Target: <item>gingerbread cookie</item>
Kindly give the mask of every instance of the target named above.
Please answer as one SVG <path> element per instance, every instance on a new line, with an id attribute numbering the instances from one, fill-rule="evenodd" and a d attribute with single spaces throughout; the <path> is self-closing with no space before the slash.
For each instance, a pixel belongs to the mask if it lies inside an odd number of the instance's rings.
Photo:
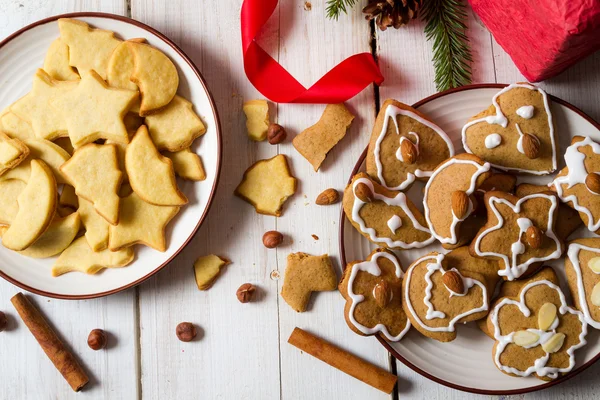
<path id="1" fill-rule="evenodd" d="M 484 181 L 491 176 L 490 164 L 485 162 L 478 157 L 468 154 L 460 154 L 445 161 L 435 169 L 426 185 L 423 200 L 425 218 L 433 236 L 444 245 L 450 248 L 458 247 L 468 242 L 474 236 L 461 233 L 461 225 L 473 212 L 477 208 L 474 204 L 474 194 Z"/>
<path id="2" fill-rule="evenodd" d="M 574 298 L 574 302 L 578 309 L 582 311 L 586 322 L 595 329 L 600 329 L 600 238 L 582 238 L 570 242 L 567 251 L 568 257 L 565 262 L 565 269 L 569 286 Z"/>
<path id="3" fill-rule="evenodd" d="M 366 161 L 367 173 L 378 180 L 382 185 L 392 190 L 403 190 L 408 188 L 416 179 L 427 180 L 437 166 L 444 160 L 454 155 L 454 148 L 452 143 L 445 132 L 419 111 L 409 106 L 394 100 L 386 100 L 379 113 L 370 139 Z"/>
<path id="4" fill-rule="evenodd" d="M 479 187 L 473 194 L 476 201 L 477 206 L 474 212 L 477 215 L 481 215 L 485 216 L 486 212 L 484 200 L 483 199 L 486 192 L 495 190 L 510 193 L 514 193 L 517 181 L 517 177 L 513 175 L 505 173 L 492 173 Z"/>
<path id="5" fill-rule="evenodd" d="M 337 281 L 337 277 L 330 259 L 327 254 L 319 256 L 314 256 L 300 252 L 288 254 L 283 286 L 281 293 L 282 298 L 297 312 L 302 312 L 306 311 L 312 292 L 319 291 L 332 291 L 336 289 Z"/>
<path id="6" fill-rule="evenodd" d="M 434 239 L 426 225 L 425 219 L 421 213 L 404 193 L 390 190 L 375 182 L 366 173 L 359 173 L 353 177 L 351 183 L 346 187 L 343 197 L 343 206 L 346 217 L 359 232 L 371 242 L 382 247 L 396 249 L 404 249 L 421 248 L 432 243 Z"/>
<path id="7" fill-rule="evenodd" d="M 551 380 L 572 370 L 575 365 L 575 350 L 586 344 L 587 324 L 582 313 L 568 306 L 565 296 L 558 284 L 558 280 L 551 267 L 541 271 L 521 285 L 518 295 L 509 297 L 500 297 L 491 308 L 487 321 L 487 330 L 493 334 L 495 342 L 492 353 L 494 362 L 500 371 L 509 375 L 522 377 L 533 375 L 543 380 Z"/>
<path id="8" fill-rule="evenodd" d="M 488 219 L 471 244 L 470 250 L 472 255 L 500 260 L 500 268 L 498 274 L 508 280 L 514 280 L 526 273 L 531 272 L 538 268 L 543 262 L 559 258 L 563 251 L 563 243 L 557 236 L 554 229 L 559 202 L 553 192 L 545 192 L 534 194 L 520 198 L 503 192 L 491 191 L 484 196 Z"/>
<path id="9" fill-rule="evenodd" d="M 342 296 L 346 299 L 345 316 L 348 326 L 356 333 L 366 336 L 380 333 L 388 341 L 399 341 L 408 331 L 411 325 L 401 305 L 402 301 L 402 278 L 404 274 L 399 261 L 391 251 L 384 249 L 376 249 L 368 256 L 366 261 L 359 261 L 348 264 L 338 288 Z"/>
<path id="10" fill-rule="evenodd" d="M 530 84 L 520 83 L 510 85 L 503 89 L 493 97 L 491 107 L 471 118 L 462 130 L 463 147 L 468 152 L 474 154 L 491 163 L 494 167 L 504 170 L 516 171 L 538 175 L 549 174 L 557 169 L 557 141 L 548 97 L 544 91 Z"/>
<path id="11" fill-rule="evenodd" d="M 483 275 L 468 270 L 469 264 L 474 259 L 468 258 L 462 262 L 450 263 L 443 254 L 432 252 L 414 261 L 406 272 L 402 286 L 404 296 L 402 305 L 412 324 L 423 335 L 442 342 L 453 341 L 457 335 L 455 324 L 478 320 L 486 316 L 488 312 L 490 291 Z"/>
<path id="12" fill-rule="evenodd" d="M 566 167 L 560 171 L 555 179 L 551 184 L 561 200 L 579 212 L 581 218 L 590 231 L 600 234 L 600 145 L 589 137 L 582 137 L 578 136 L 573 138 L 572 143 L 567 149 L 564 156 Z"/>

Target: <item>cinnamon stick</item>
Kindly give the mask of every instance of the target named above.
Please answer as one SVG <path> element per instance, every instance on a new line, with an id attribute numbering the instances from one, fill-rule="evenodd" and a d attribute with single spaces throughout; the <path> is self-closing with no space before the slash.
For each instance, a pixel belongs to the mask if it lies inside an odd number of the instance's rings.
<path id="1" fill-rule="evenodd" d="M 19 293 L 11 298 L 11 302 L 25 324 L 29 329 L 48 357 L 70 385 L 73 390 L 77 392 L 81 390 L 89 381 L 88 377 L 74 356 L 65 346 L 36 307 L 21 293 Z"/>
<path id="2" fill-rule="evenodd" d="M 389 394 L 394 388 L 397 381 L 397 376 L 354 355 L 328 342 L 301 329 L 296 327 L 289 338 L 288 343 L 347 374 L 377 389 Z"/>

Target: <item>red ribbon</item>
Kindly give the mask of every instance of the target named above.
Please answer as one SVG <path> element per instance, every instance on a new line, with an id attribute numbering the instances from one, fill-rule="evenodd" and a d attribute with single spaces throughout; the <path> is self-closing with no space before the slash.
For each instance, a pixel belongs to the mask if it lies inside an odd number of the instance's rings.
<path id="1" fill-rule="evenodd" d="M 362 53 L 354 55 L 344 60 L 327 73 L 308 89 L 301 84 L 284 68 L 259 46 L 255 40 L 261 29 L 276 8 L 278 0 L 244 0 L 241 11 L 241 23 L 244 66 L 247 77 L 257 90 L 273 102 L 282 103 L 338 103 L 343 102 L 353 97 L 374 81 L 378 86 L 384 79 L 378 67 L 370 53 Z"/>

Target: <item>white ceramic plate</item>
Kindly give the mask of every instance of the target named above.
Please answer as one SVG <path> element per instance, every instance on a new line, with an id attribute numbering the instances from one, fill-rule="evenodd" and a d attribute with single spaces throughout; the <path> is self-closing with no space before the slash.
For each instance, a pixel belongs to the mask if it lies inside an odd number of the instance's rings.
<path id="1" fill-rule="evenodd" d="M 198 70 L 185 54 L 170 40 L 150 27 L 130 19 L 110 14 L 92 13 L 76 13 L 42 20 L 22 29 L 0 43 L 0 111 L 31 90 L 32 78 L 37 68 L 41 69 L 46 51 L 52 41 L 60 35 L 56 19 L 62 17 L 75 18 L 86 22 L 95 27 L 114 31 L 122 39 L 145 37 L 149 43 L 168 55 L 177 67 L 180 79 L 178 93 L 192 102 L 195 110 L 202 118 L 207 128 L 206 134 L 194 142 L 192 149 L 201 156 L 207 176 L 206 181 L 196 182 L 178 180 L 178 185 L 190 201 L 167 227 L 167 251 L 163 253 L 141 245 L 135 246 L 136 257 L 133 263 L 124 268 L 106 270 L 95 275 L 87 275 L 79 273 L 69 273 L 55 278 L 49 273 L 55 258 L 38 260 L 25 257 L 0 246 L 0 275 L 20 287 L 39 294 L 52 297 L 77 299 L 97 297 L 114 293 L 142 282 L 167 264 L 191 239 L 206 215 L 216 188 L 220 168 L 221 150 L 221 141 L 218 116 L 211 96 Z"/>
<path id="2" fill-rule="evenodd" d="M 473 322 L 458 327 L 458 336 L 453 342 L 443 343 L 427 338 L 413 329 L 398 343 L 388 343 L 379 338 L 383 345 L 397 358 L 411 368 L 425 376 L 442 384 L 458 389 L 472 392 L 490 394 L 516 394 L 541 389 L 565 380 L 584 369 L 600 357 L 599 332 L 591 328 L 587 338 L 588 345 L 576 352 L 577 363 L 574 371 L 562 378 L 549 383 L 533 378 L 516 378 L 501 373 L 494 364 L 491 356 L 493 341 L 480 331 Z M 432 118 L 452 139 L 457 153 L 462 153 L 461 130 L 467 119 L 488 107 L 494 94 L 504 85 L 473 85 L 432 96 L 417 103 L 415 107 Z M 600 142 L 600 127 L 579 110 L 563 101 L 553 98 L 552 110 L 559 137 L 559 169 L 565 165 L 562 155 L 574 135 L 588 135 Z M 356 260 L 364 260 L 375 247 L 347 222 L 342 211 L 340 227 L 340 250 L 343 264 Z M 431 251 L 445 251 L 437 244 L 421 249 L 396 252 L 405 268 L 418 258 Z M 417 182 L 407 194 L 422 211 L 422 191 L 424 184 Z M 558 272 L 562 287 L 567 291 L 563 259 L 548 263 Z M 541 177 L 519 177 L 519 182 L 548 183 L 552 176 Z M 353 172 L 364 171 L 365 150 Z M 583 228 L 570 237 L 594 236 Z"/>

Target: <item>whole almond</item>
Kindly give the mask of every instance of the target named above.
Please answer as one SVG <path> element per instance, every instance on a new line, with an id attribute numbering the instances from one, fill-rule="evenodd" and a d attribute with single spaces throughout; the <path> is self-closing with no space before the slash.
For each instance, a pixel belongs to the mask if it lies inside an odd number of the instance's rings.
<path id="1" fill-rule="evenodd" d="M 400 149 L 403 162 L 409 164 L 413 164 L 416 162 L 418 155 L 418 151 L 414 143 L 407 139 L 406 140 L 402 140 Z"/>
<path id="2" fill-rule="evenodd" d="M 535 136 L 527 133 L 523 135 L 522 141 L 522 145 L 524 153 L 528 158 L 533 159 L 537 158 L 539 155 L 540 144 L 539 139 Z"/>
<path id="3" fill-rule="evenodd" d="M 373 293 L 374 298 L 377 304 L 382 308 L 386 307 L 389 303 L 391 299 L 391 293 L 392 295 L 391 289 L 389 285 L 385 280 L 382 280 L 374 286 Z"/>
<path id="4" fill-rule="evenodd" d="M 458 190 L 452 193 L 451 197 L 451 201 L 452 211 L 457 218 L 461 220 L 467 216 L 469 205 L 469 198 L 466 192 Z"/>
<path id="5" fill-rule="evenodd" d="M 596 194 L 600 195 L 600 175 L 596 173 L 589 173 L 585 179 L 585 183 L 588 189 L 595 194 Z"/>
<path id="6" fill-rule="evenodd" d="M 276 231 L 267 231 L 263 236 L 263 242 L 264 246 L 271 249 L 276 247 L 280 245 L 281 244 L 283 240 L 283 236 L 280 232 Z"/>
<path id="7" fill-rule="evenodd" d="M 527 243 L 531 248 L 536 249 L 540 248 L 542 246 L 544 234 L 540 229 L 532 225 L 526 230 L 525 234 L 525 238 Z"/>
<path id="8" fill-rule="evenodd" d="M 316 204 L 319 205 L 330 205 L 336 203 L 339 199 L 339 195 L 338 191 L 332 188 L 329 188 L 324 191 L 317 196 L 316 200 Z"/>
<path id="9" fill-rule="evenodd" d="M 364 183 L 361 182 L 354 188 L 354 192 L 357 198 L 363 202 L 368 203 L 373 201 L 373 195 L 370 188 Z"/>
<path id="10" fill-rule="evenodd" d="M 463 294 L 465 289 L 463 281 L 461 276 L 455 271 L 448 271 L 442 276 L 442 281 L 449 290 L 454 293 Z"/>

